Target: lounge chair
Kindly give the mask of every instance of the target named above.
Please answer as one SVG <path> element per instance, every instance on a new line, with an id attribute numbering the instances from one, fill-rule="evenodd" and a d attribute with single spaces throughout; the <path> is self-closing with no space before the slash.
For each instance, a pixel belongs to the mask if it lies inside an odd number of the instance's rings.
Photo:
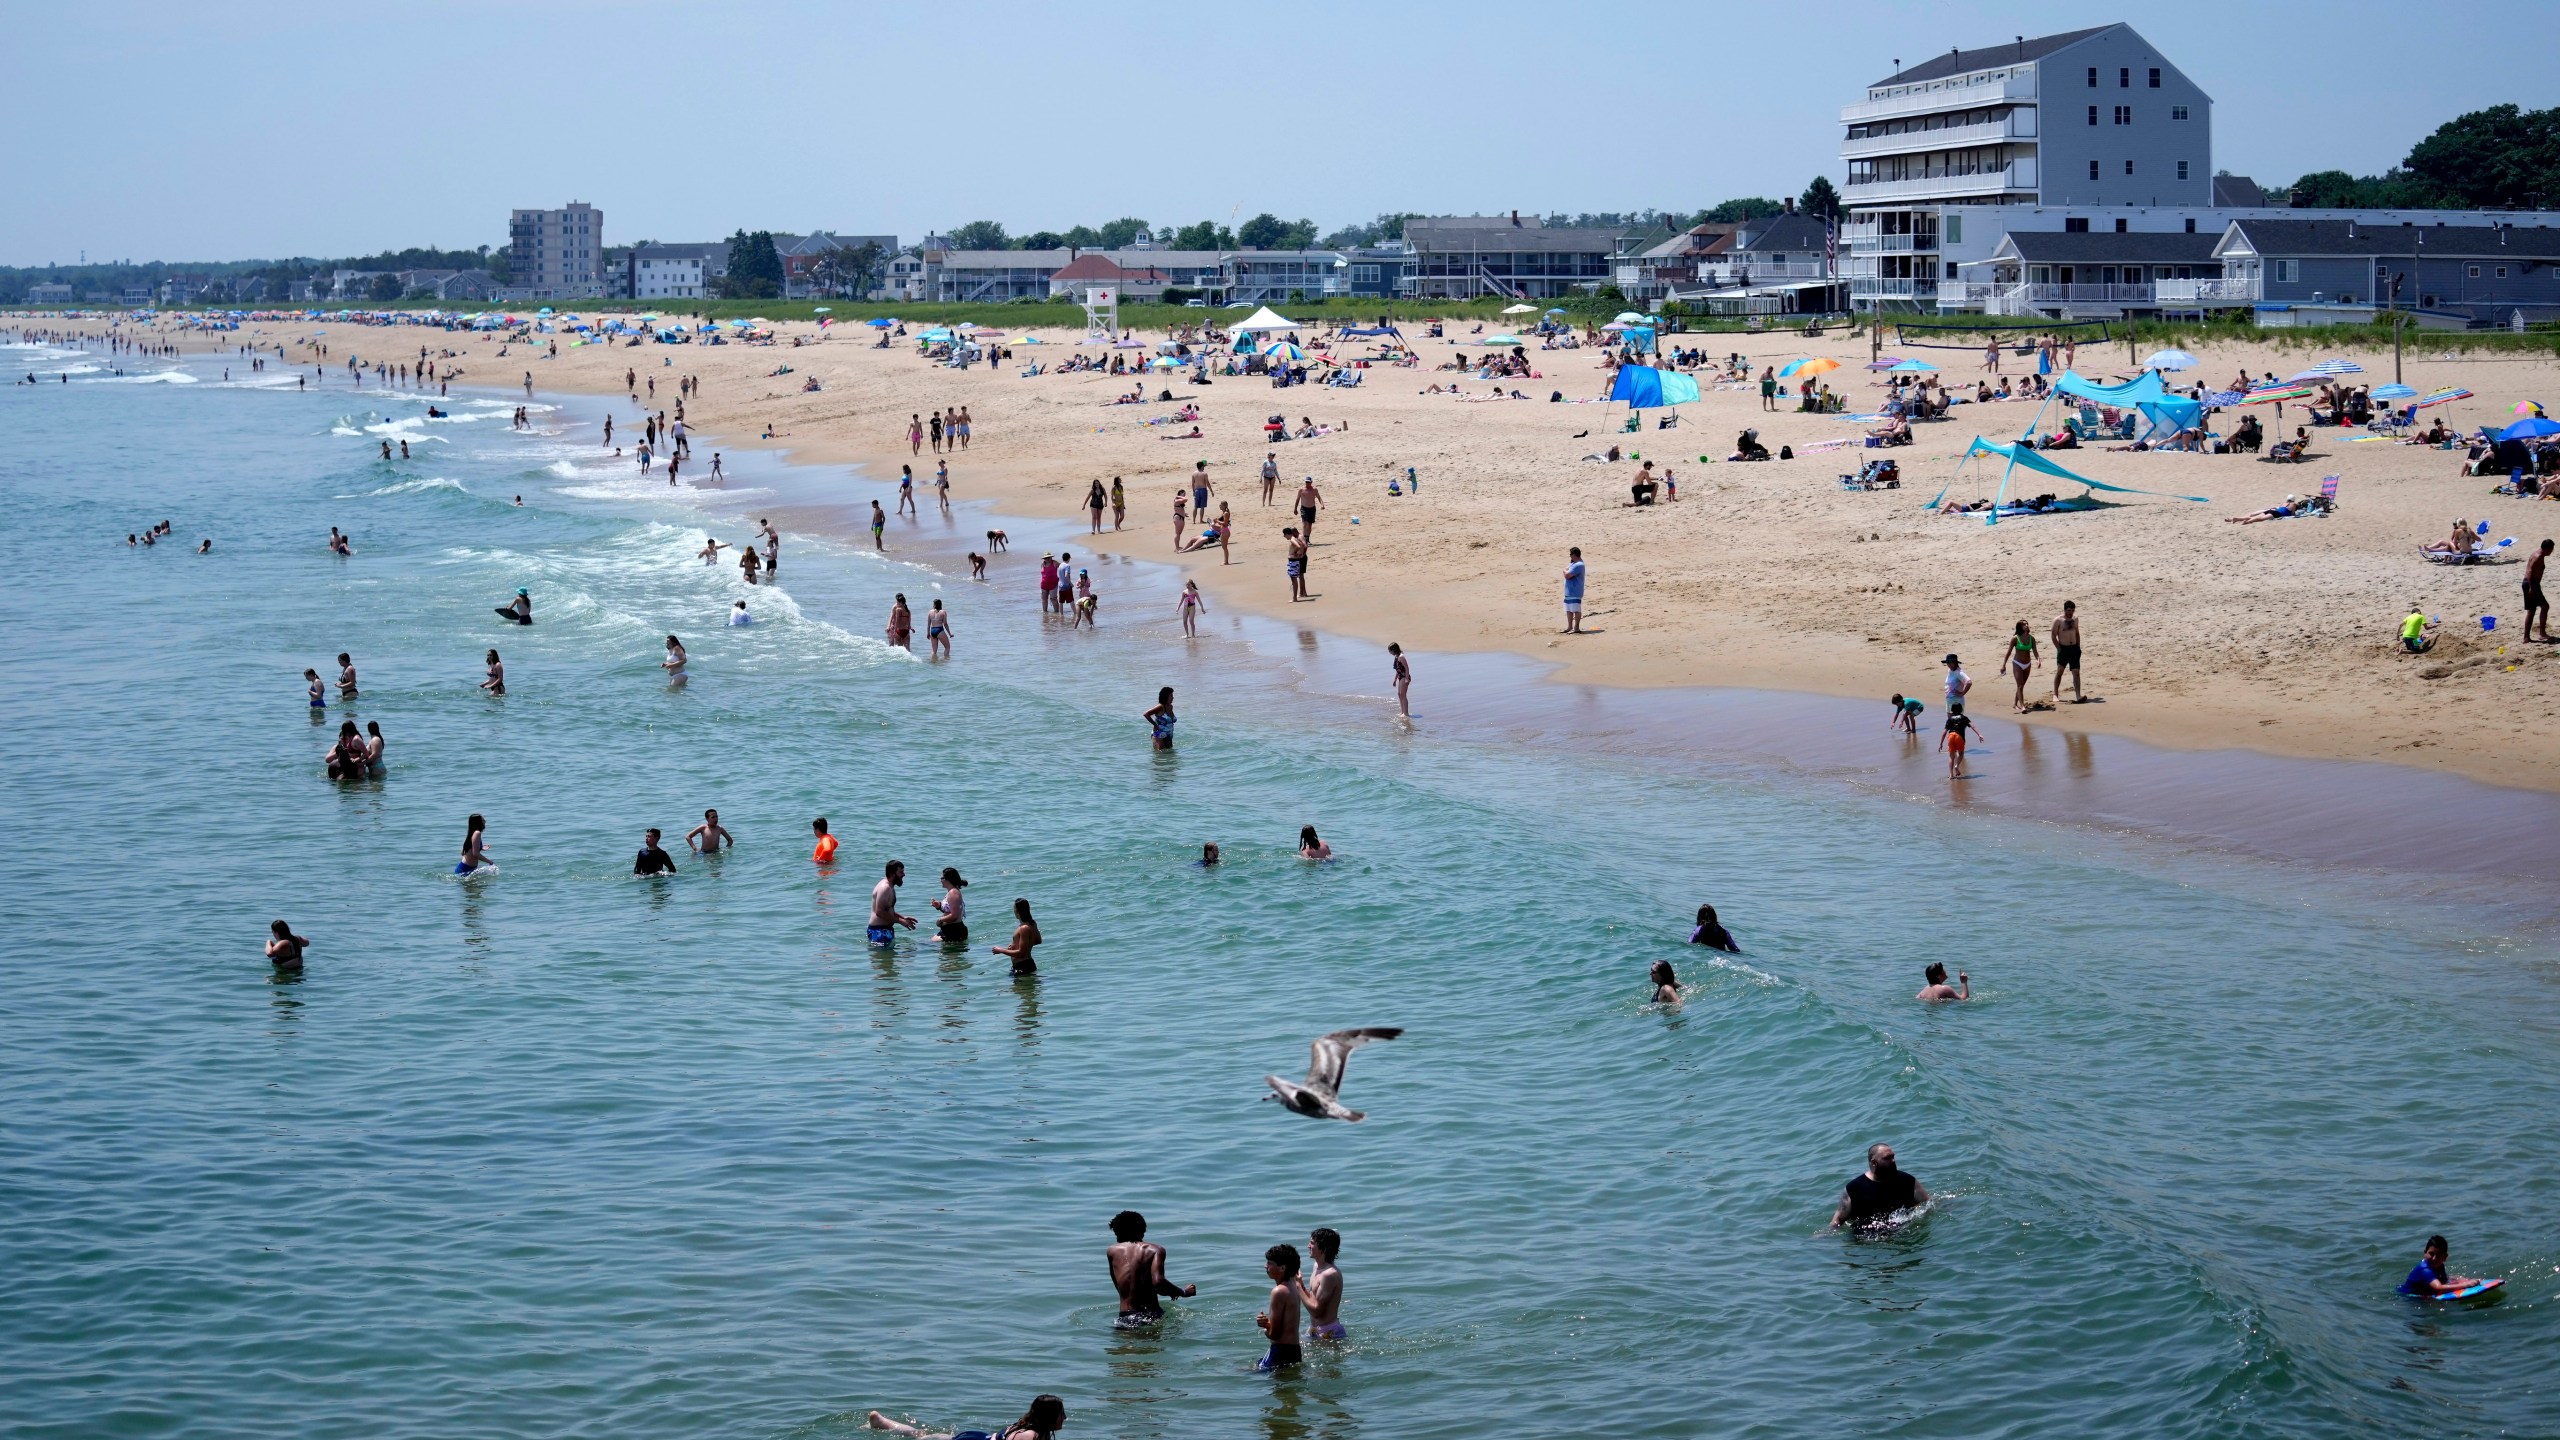
<path id="1" fill-rule="evenodd" d="M 2309 452 L 2308 441 L 2278 441 L 2261 459 L 2266 462 L 2285 463 L 2297 463 L 2306 458 Z"/>

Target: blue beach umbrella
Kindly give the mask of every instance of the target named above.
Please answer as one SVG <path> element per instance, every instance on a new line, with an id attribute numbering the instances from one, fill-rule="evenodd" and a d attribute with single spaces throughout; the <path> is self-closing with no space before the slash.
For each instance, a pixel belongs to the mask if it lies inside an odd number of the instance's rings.
<path id="1" fill-rule="evenodd" d="M 2528 417 L 2509 426 L 2498 434 L 2498 440 L 2521 440 L 2560 435 L 2560 423 L 2541 417 Z"/>
<path id="2" fill-rule="evenodd" d="M 1914 358 L 1903 360 L 1889 367 L 1889 373 L 1910 373 L 1935 372 L 1940 368 L 1921 360 Z"/>
<path id="3" fill-rule="evenodd" d="M 2181 370 L 2195 367 L 2198 362 L 2191 353 L 2172 348 L 2157 351 L 2143 361 L 2144 368 L 2160 370 Z"/>
<path id="4" fill-rule="evenodd" d="M 2413 398 L 2420 393 L 2413 388 L 2404 384 L 2392 384 L 2379 387 L 2370 392 L 2370 398 L 2377 400 L 2391 400 Z"/>
<path id="5" fill-rule="evenodd" d="M 897 323 L 893 320 L 888 318 L 874 318 L 863 323 L 872 328 L 891 328 Z"/>

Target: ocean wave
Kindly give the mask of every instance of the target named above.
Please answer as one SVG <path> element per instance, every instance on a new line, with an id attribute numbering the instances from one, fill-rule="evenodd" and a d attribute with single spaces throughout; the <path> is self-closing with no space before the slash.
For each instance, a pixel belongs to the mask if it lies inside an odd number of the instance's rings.
<path id="1" fill-rule="evenodd" d="M 143 384 L 151 383 L 192 384 L 198 383 L 198 377 L 181 370 L 164 370 L 141 374 L 110 376 L 80 383 L 110 383 Z"/>
<path id="2" fill-rule="evenodd" d="M 360 496 L 351 495 L 334 497 L 342 499 L 378 497 L 435 490 L 446 490 L 468 494 L 468 489 L 458 481 L 444 477 L 433 477 L 400 482 L 367 492 Z"/>

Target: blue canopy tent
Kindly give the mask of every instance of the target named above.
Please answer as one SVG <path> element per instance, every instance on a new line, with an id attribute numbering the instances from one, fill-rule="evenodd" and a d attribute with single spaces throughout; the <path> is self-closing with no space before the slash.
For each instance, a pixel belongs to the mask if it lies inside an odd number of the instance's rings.
<path id="1" fill-rule="evenodd" d="M 1942 504 L 1955 479 L 1977 455 L 1996 456 L 2006 461 L 2000 491 L 1995 497 L 1992 510 L 1986 513 L 1986 524 L 1996 524 L 2006 503 L 2006 494 L 2015 471 L 2020 467 L 2081 485 L 2085 489 L 2081 502 L 2095 504 L 2085 493 L 2090 490 L 2152 495 L 2205 504 L 2206 497 L 2177 495 L 2099 482 L 2071 471 L 2025 444 L 1999 444 L 1976 436 L 1971 443 L 1948 482 L 1926 508 L 1934 511 Z M 2009 506 L 2011 514 L 2025 513 Z"/>
<path id="2" fill-rule="evenodd" d="M 2168 394 L 2166 384 L 2157 373 L 2147 372 L 2133 380 L 2114 385 L 2104 385 L 2068 371 L 2052 386 L 2057 393 L 2067 394 L 2125 408 L 2131 408 L 2145 401 L 2160 399 Z"/>
<path id="3" fill-rule="evenodd" d="M 1636 410 L 1697 402 L 1700 398 L 1700 387 L 1693 376 L 1641 366 L 1620 366 L 1609 399 L 1614 402 L 1625 402 Z"/>
<path id="4" fill-rule="evenodd" d="M 2187 430 L 2201 427 L 2204 407 L 2201 401 L 2172 396 L 2137 402 L 2135 407 L 2149 423 L 2141 438 L 2145 441 L 2173 437 Z"/>

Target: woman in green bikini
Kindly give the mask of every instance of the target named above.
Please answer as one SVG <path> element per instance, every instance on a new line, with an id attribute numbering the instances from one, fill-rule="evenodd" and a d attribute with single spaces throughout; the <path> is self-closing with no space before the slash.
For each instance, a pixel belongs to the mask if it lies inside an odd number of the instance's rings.
<path id="1" fill-rule="evenodd" d="M 2037 645 L 2025 620 L 2018 620 L 2008 643 L 2006 667 L 2014 684 L 2013 713 L 2024 714 L 2028 712 L 2025 689 L 2036 662 Z"/>

